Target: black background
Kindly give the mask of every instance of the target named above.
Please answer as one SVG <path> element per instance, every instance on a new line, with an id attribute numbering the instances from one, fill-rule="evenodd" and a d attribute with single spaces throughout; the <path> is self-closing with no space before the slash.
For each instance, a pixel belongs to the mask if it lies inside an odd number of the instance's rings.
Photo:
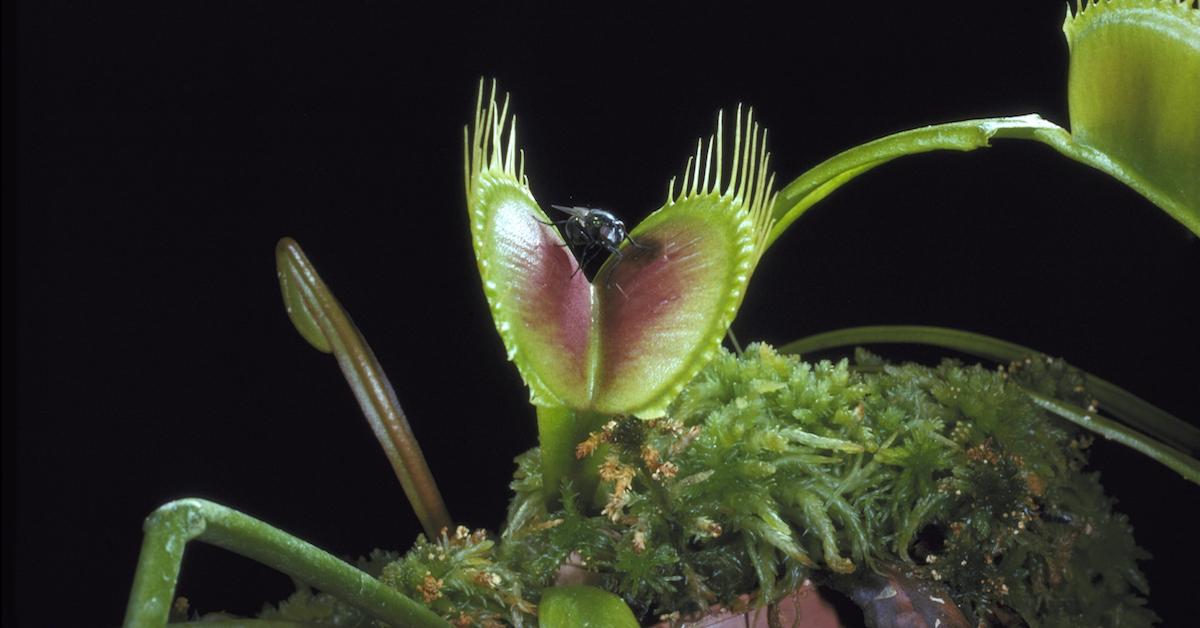
<path id="1" fill-rule="evenodd" d="M 331 358 L 315 352 L 295 334 L 280 305 L 272 247 L 284 234 L 297 238 L 367 336 L 394 383 L 454 516 L 470 526 L 499 526 L 514 456 L 536 441 L 526 394 L 488 316 L 468 238 L 462 186 L 462 126 L 471 116 L 479 77 L 496 77 L 513 96 L 533 191 L 542 202 L 610 207 L 633 223 L 658 206 L 698 137 L 712 131 L 716 110 L 747 102 L 769 129 L 775 169 L 785 182 L 837 151 L 890 132 L 939 121 L 1036 111 L 1065 125 L 1066 47 L 1061 34 L 1063 3 L 837 3 L 823 9 L 695 3 L 686 8 L 403 7 L 389 3 L 122 6 L 31 3 L 5 6 L 5 233 L 4 622 L 22 626 L 116 625 L 122 617 L 145 514 L 168 499 L 200 495 L 248 512 L 343 556 L 410 545 L 419 527 Z M 944 325 L 988 333 L 1061 356 L 1185 418 L 1194 418 L 1197 388 L 1195 294 L 1200 247 L 1181 225 L 1123 186 L 1040 145 L 1009 141 L 985 151 L 910 157 L 868 173 L 816 207 L 775 244 L 758 271 L 734 328 L 741 339 L 776 342 L 850 325 L 896 323 Z M 1197 546 L 1188 509 L 1197 504 L 1197 488 L 1135 454 L 1100 442 L 1095 463 L 1151 552 L 1152 605 L 1174 625 L 1185 623 Z M 179 591 L 199 609 L 249 612 L 290 592 L 288 579 L 239 557 L 200 545 L 190 547 Z M 894 350 L 890 355 L 930 359 L 934 353 Z"/>

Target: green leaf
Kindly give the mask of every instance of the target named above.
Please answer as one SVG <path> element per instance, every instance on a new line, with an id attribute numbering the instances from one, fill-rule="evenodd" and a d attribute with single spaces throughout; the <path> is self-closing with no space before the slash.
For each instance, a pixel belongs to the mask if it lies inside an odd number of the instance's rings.
<path id="1" fill-rule="evenodd" d="M 596 587 L 582 585 L 555 587 L 544 590 L 542 599 L 539 605 L 539 628 L 637 628 L 639 625 L 631 610 L 620 597 Z"/>
<path id="2" fill-rule="evenodd" d="M 688 163 L 678 193 L 672 179 L 666 204 L 630 232 L 631 239 L 600 270 L 593 285 L 586 280 L 565 241 L 535 201 L 516 155 L 515 124 L 507 125 L 507 104 L 497 108 L 494 94 L 484 109 L 481 94 L 473 135 L 468 133 L 466 183 L 474 246 L 483 286 L 498 330 L 512 359 L 530 389 L 531 402 L 539 406 L 653 418 L 661 415 L 682 386 L 712 358 L 743 299 L 752 272 L 762 252 L 769 227 L 772 179 L 768 178 L 765 133 L 739 111 L 729 173 L 724 172 L 721 127 Z"/>
<path id="3" fill-rule="evenodd" d="M 1149 189 L 1164 201 L 1154 201 L 1194 232 L 1200 235 L 1200 13 L 1191 0 L 1113 0 L 1078 5 L 1073 15 L 1069 10 L 1063 28 L 1070 50 L 1068 97 L 1072 134 L 1076 142 L 1103 152 L 1131 176 L 1131 186 L 1150 197 Z"/>

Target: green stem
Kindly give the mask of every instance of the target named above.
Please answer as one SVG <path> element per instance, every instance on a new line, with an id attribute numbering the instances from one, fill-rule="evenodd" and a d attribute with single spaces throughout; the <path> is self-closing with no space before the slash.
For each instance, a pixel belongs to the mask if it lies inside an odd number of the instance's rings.
<path id="1" fill-rule="evenodd" d="M 442 529 L 450 527 L 452 522 L 439 490 L 393 389 L 367 342 L 294 240 L 285 237 L 277 244 L 276 255 L 278 274 L 288 315 L 302 336 L 320 351 L 333 353 L 376 437 L 388 458 L 428 538 L 436 539 Z"/>
<path id="2" fill-rule="evenodd" d="M 1165 192 L 1143 176 L 1110 155 L 1079 142 L 1065 129 L 1034 114 L 1021 116 L 978 119 L 929 126 L 905 131 L 874 140 L 837 154 L 807 171 L 780 191 L 772 211 L 775 221 L 768 239 L 768 246 L 808 209 L 842 185 L 863 173 L 898 157 L 938 150 L 969 151 L 989 146 L 991 138 L 1036 140 L 1053 148 L 1064 156 L 1107 173 L 1141 194 L 1184 224 L 1195 233 L 1200 234 L 1200 219 L 1194 208 L 1189 210 L 1183 201 Z"/>
<path id="3" fill-rule="evenodd" d="M 1033 114 L 1023 116 L 981 119 L 935 125 L 904 131 L 868 142 L 837 154 L 805 172 L 779 192 L 772 212 L 776 220 L 768 240 L 768 246 L 810 207 L 850 180 L 867 171 L 898 157 L 937 150 L 969 151 L 988 146 L 991 137 L 1030 137 L 1033 129 L 1063 129 Z"/>
<path id="4" fill-rule="evenodd" d="M 334 596 L 375 618 L 395 626 L 440 627 L 449 625 L 424 606 L 381 583 L 355 567 L 308 543 L 258 520 L 223 506 L 200 499 L 183 499 L 166 504 L 150 515 L 145 522 L 145 535 L 124 622 L 125 628 L 159 628 L 167 623 L 185 547 L 189 541 L 197 540 L 224 548 L 267 565 Z"/>
<path id="5" fill-rule="evenodd" d="M 561 496 L 560 490 L 562 481 L 566 479 L 571 480 L 574 490 L 581 496 L 584 506 L 591 503 L 598 481 L 596 470 L 601 455 L 593 453 L 591 457 L 581 460 L 576 457 L 576 446 L 588 437 L 589 432 L 597 430 L 611 417 L 601 414 L 573 411 L 563 407 L 545 407 L 537 406 L 537 417 L 540 449 L 542 458 L 543 488 L 548 507 L 552 509 Z"/>
<path id="6" fill-rule="evenodd" d="M 1101 405 L 1129 427 L 1086 413 L 1069 416 L 1056 413 L 1092 431 L 1132 447 L 1172 468 L 1194 482 L 1200 483 L 1200 464 L 1192 457 L 1200 447 L 1200 430 L 1105 380 L 1084 372 L 1088 389 Z M 867 344 L 921 344 L 947 348 L 997 362 L 1013 362 L 1041 352 L 985 335 L 958 330 L 926 326 L 866 326 L 843 329 L 810 336 L 787 344 L 780 348 L 780 352 L 802 354 L 834 348 Z M 1175 447 L 1159 442 L 1156 438 L 1171 443 Z M 1036 402 L 1038 396 L 1030 391 Z"/>

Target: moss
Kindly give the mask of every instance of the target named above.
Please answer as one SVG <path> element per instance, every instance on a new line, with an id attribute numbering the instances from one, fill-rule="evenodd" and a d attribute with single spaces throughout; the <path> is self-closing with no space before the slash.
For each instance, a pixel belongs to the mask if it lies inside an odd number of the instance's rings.
<path id="1" fill-rule="evenodd" d="M 699 374 L 674 402 L 667 419 L 655 421 L 617 420 L 594 438 L 607 444 L 608 467 L 629 470 L 628 483 L 610 473 L 605 515 L 541 511 L 535 452 L 523 456 L 513 511 L 526 514 L 509 520 L 509 556 L 548 554 L 562 558 L 581 548 L 601 581 L 647 615 L 696 611 L 760 588 L 770 599 L 786 592 L 804 579 L 887 564 L 905 565 L 919 576 L 947 583 L 966 612 L 988 622 L 1015 612 L 1032 625 L 1133 625 L 1150 623 L 1154 617 L 1142 608 L 1145 586 L 1135 562 L 1144 556 L 1133 543 L 1128 523 L 1112 511 L 1094 476 L 1082 474 L 1084 440 L 1033 404 L 1016 383 L 1077 402 L 1087 396 L 1079 376 L 1060 361 L 1038 360 L 997 371 L 947 361 L 938 366 L 892 365 L 863 351 L 849 361 L 808 363 L 755 344 L 741 358 L 724 352 Z M 588 535 L 601 544 L 575 548 Z M 556 528 L 536 530 L 537 526 L 562 519 Z"/>
<path id="2" fill-rule="evenodd" d="M 807 578 L 818 580 L 866 569 L 901 568 L 914 577 L 946 584 L 967 616 L 984 623 L 1002 623 L 1017 615 L 1030 626 L 1131 626 L 1152 624 L 1156 617 L 1143 607 L 1147 587 L 1135 561 L 1148 557 L 1134 544 L 1128 520 L 1113 511 L 1094 474 L 1082 473 L 1087 441 L 1030 402 L 1021 385 L 1076 402 L 1088 398 L 1081 378 L 1063 363 L 1040 358 L 994 371 L 947 361 L 936 367 L 890 364 L 862 350 L 851 361 L 807 363 L 760 344 L 750 346 L 742 357 L 723 352 L 684 389 L 662 420 L 615 418 L 578 449 L 600 461 L 601 493 L 594 499 L 562 486 L 561 509 L 546 511 L 537 449 L 518 456 L 508 520 L 497 545 L 482 533 L 445 535 L 434 544 L 420 538 L 412 551 L 381 569 L 382 580 L 462 625 L 533 624 L 537 591 L 553 582 L 566 562 L 596 584 L 622 596 L 645 621 L 673 612 L 694 613 L 757 590 L 769 601 L 790 591 Z"/>

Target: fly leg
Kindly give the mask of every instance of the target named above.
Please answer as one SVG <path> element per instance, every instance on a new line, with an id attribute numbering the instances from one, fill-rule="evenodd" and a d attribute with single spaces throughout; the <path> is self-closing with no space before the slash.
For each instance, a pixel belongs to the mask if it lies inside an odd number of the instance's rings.
<path id="1" fill-rule="evenodd" d="M 559 228 L 561 234 L 561 228 L 571 220 L 570 218 L 560 221 L 544 221 L 535 217 L 535 220 L 541 224 Z M 555 245 L 559 247 L 567 247 L 571 245 L 564 240 L 564 242 Z"/>
<path id="2" fill-rule="evenodd" d="M 588 244 L 583 253 L 575 271 L 571 274 L 570 278 L 572 278 L 582 270 L 595 256 L 598 251 L 604 247 L 598 245 L 593 241 Z"/>
<path id="3" fill-rule="evenodd" d="M 620 250 L 616 247 L 611 245 L 604 246 L 615 259 L 611 267 L 606 274 L 605 288 L 609 288 L 613 285 L 611 279 L 623 258 L 624 257 Z M 622 294 L 624 297 L 624 293 L 619 284 L 616 284 L 617 288 Z"/>
<path id="4" fill-rule="evenodd" d="M 648 250 L 652 248 L 652 247 L 648 245 L 644 245 L 638 242 L 628 235 L 624 238 L 629 241 L 632 246 L 638 249 L 644 250 Z"/>
<path id="5" fill-rule="evenodd" d="M 585 231 L 578 231 L 573 235 L 578 236 L 574 241 L 568 241 L 567 244 L 573 247 L 582 247 L 582 251 L 579 255 L 577 262 L 578 266 L 571 276 L 572 279 L 596 254 L 596 249 L 601 248 L 602 244 L 592 237 Z"/>

